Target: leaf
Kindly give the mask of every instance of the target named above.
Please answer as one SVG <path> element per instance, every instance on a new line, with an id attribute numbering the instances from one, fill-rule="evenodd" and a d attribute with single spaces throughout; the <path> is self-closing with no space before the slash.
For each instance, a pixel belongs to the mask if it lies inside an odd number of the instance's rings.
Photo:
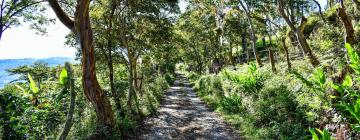
<path id="1" fill-rule="evenodd" d="M 331 136 L 327 129 L 324 129 L 323 132 L 322 139 L 325 140 L 331 140 Z"/>
<path id="2" fill-rule="evenodd" d="M 358 124 L 351 124 L 352 130 L 354 130 L 358 132 L 360 132 L 360 125 Z"/>
<path id="3" fill-rule="evenodd" d="M 350 86 L 351 88 L 353 84 L 352 79 L 349 75 L 346 75 L 344 81 L 343 80 L 342 86 L 350 88 Z"/>
<path id="4" fill-rule="evenodd" d="M 321 135 L 322 137 L 324 135 L 323 131 L 319 130 L 321 129 L 315 128 L 317 132 L 318 131 Z"/>
<path id="5" fill-rule="evenodd" d="M 326 80 L 325 74 L 323 70 L 319 68 L 316 70 L 316 72 L 317 78 L 319 83 L 321 84 L 325 84 Z"/>
<path id="6" fill-rule="evenodd" d="M 345 47 L 347 50 L 349 58 L 351 63 L 356 64 L 358 64 L 360 59 L 359 55 L 354 51 L 350 44 L 346 43 L 345 46 Z"/>
<path id="7" fill-rule="evenodd" d="M 38 86 L 37 88 L 36 82 L 35 82 L 30 74 L 28 74 L 28 78 L 30 82 L 29 85 L 32 92 L 36 95 L 39 91 Z"/>
<path id="8" fill-rule="evenodd" d="M 355 110 L 352 106 L 348 105 L 345 105 L 347 111 L 348 110 L 349 111 L 351 115 L 359 121 L 360 121 L 360 114 L 357 113 L 359 112 L 355 112 Z"/>
<path id="9" fill-rule="evenodd" d="M 331 87 L 342 94 L 344 93 L 344 91 L 343 87 L 333 83 L 329 84 L 331 85 Z"/>
<path id="10" fill-rule="evenodd" d="M 334 99 L 338 97 L 336 96 L 330 95 L 329 97 L 332 99 Z"/>
<path id="11" fill-rule="evenodd" d="M 319 140 L 319 139 L 314 129 L 315 128 L 309 128 L 309 130 L 312 135 L 312 139 L 315 140 Z"/>
<path id="12" fill-rule="evenodd" d="M 359 114 L 360 112 L 360 99 L 357 99 L 357 100 L 354 107 L 355 111 L 355 112 Z M 359 121 L 360 121 L 360 120 L 359 119 Z"/>
<path id="13" fill-rule="evenodd" d="M 68 73 L 67 75 L 67 70 L 64 68 L 63 68 L 60 74 L 59 81 L 61 85 L 65 85 L 67 83 Z"/>

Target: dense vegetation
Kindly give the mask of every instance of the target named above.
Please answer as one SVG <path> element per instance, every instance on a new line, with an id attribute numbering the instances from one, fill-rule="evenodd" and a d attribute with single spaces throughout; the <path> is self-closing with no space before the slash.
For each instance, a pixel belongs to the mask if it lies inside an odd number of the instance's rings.
<path id="1" fill-rule="evenodd" d="M 222 114 L 226 121 L 235 126 L 245 138 L 254 139 L 360 139 L 360 84 L 359 30 L 360 2 L 356 0 L 328 0 L 325 8 L 316 0 L 309 1 L 301 0 L 219 0 L 212 1 L 189 0 L 186 11 L 180 12 L 177 0 L 76 0 L 50 0 L 46 1 L 26 0 L 4 0 L 0 6 L 0 37 L 6 29 L 20 25 L 20 19 L 32 23 L 31 27 L 46 34 L 45 25 L 53 21 L 42 14 L 46 8 L 51 9 L 70 32 L 65 45 L 78 48 L 77 59 L 81 60 L 81 64 L 66 64 L 52 68 L 45 63 L 36 63 L 7 70 L 10 73 L 19 75 L 18 81 L 6 85 L 0 92 L 0 135 L 2 139 L 131 139 L 140 128 L 138 123 L 145 117 L 155 112 L 164 92 L 174 81 L 175 71 L 185 73 L 193 85 L 198 95 L 216 111 Z"/>

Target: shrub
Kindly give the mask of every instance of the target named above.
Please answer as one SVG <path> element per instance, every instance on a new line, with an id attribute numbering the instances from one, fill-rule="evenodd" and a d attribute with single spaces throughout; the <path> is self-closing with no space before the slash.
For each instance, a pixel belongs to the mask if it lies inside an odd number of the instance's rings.
<path id="1" fill-rule="evenodd" d="M 240 96 L 239 96 L 235 94 L 231 94 L 230 96 L 222 98 L 220 102 L 220 106 L 222 110 L 226 113 L 230 114 L 231 113 L 239 113 L 245 109 L 243 108 Z"/>
<path id="2" fill-rule="evenodd" d="M 174 75 L 170 73 L 166 73 L 164 77 L 165 77 L 165 79 L 169 85 L 172 85 L 175 81 L 175 76 Z"/>

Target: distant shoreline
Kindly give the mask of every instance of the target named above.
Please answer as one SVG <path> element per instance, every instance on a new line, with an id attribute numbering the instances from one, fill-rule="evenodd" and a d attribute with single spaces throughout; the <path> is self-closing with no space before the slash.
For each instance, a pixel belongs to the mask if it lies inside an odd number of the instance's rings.
<path id="1" fill-rule="evenodd" d="M 8 72 L 5 71 L 8 69 L 12 69 L 20 66 L 27 65 L 31 65 L 36 62 L 43 62 L 48 64 L 48 66 L 53 66 L 62 65 L 66 62 L 75 63 L 73 64 L 80 63 L 74 59 L 66 57 L 50 57 L 48 58 L 40 58 L 42 59 L 30 58 L 12 59 L 0 59 L 0 89 L 1 89 L 7 84 L 11 81 L 16 80 L 16 78 L 19 78 L 15 75 L 11 75 L 11 77 Z"/>

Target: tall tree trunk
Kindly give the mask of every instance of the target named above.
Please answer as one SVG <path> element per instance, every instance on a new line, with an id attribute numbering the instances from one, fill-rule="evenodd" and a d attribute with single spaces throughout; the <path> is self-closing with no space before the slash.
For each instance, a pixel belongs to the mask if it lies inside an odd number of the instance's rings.
<path id="1" fill-rule="evenodd" d="M 346 9 L 343 3 L 343 0 L 340 0 L 340 5 L 342 6 L 337 9 L 337 12 L 338 18 L 339 16 L 344 25 L 346 32 L 345 42 L 352 44 L 354 43 L 354 31 L 351 19 L 346 12 Z"/>
<path id="2" fill-rule="evenodd" d="M 272 72 L 276 72 L 276 68 L 275 63 L 274 56 L 273 52 L 271 48 L 268 49 L 269 55 L 269 59 L 271 64 L 272 70 Z"/>
<path id="3" fill-rule="evenodd" d="M 290 31 L 288 34 L 288 36 L 291 42 L 291 45 L 298 50 L 298 54 L 300 57 L 305 58 L 305 56 L 304 52 L 303 52 L 301 47 L 299 43 L 298 42 L 297 37 L 295 33 L 296 32 Z"/>
<path id="4" fill-rule="evenodd" d="M 286 44 L 285 40 L 286 42 L 286 37 L 283 37 L 281 40 L 283 49 L 284 49 L 285 54 L 288 68 L 290 71 L 291 67 L 291 61 L 289 55 L 288 46 L 287 48 Z"/>
<path id="5" fill-rule="evenodd" d="M 247 63 L 249 63 L 250 59 L 250 54 L 249 50 L 247 46 L 247 42 L 245 34 L 243 34 L 242 37 L 242 48 L 245 56 L 246 62 Z"/>
<path id="6" fill-rule="evenodd" d="M 133 95 L 136 94 L 134 85 L 134 81 L 133 66 L 133 60 L 134 62 L 133 57 L 132 51 L 128 46 L 127 48 L 128 54 L 127 52 L 129 63 L 129 89 L 127 105 L 132 113 L 133 114 L 135 114 L 134 109 L 133 111 L 132 105 Z"/>
<path id="7" fill-rule="evenodd" d="M 92 103 L 95 108 L 96 113 L 97 117 L 97 120 L 102 127 L 107 127 L 111 130 L 114 126 L 114 117 L 112 108 L 110 103 L 106 96 L 102 90 L 98 82 L 96 77 L 95 64 L 95 53 L 93 43 L 93 36 L 91 26 L 90 24 L 89 11 L 88 7 L 84 7 L 79 3 L 77 9 L 86 8 L 86 13 L 77 12 L 78 25 L 76 26 L 78 30 L 78 36 L 80 40 L 82 55 L 82 68 L 83 76 L 82 74 L 83 83 L 83 87 L 85 95 L 90 102 Z M 81 3 L 84 4 L 86 3 Z"/>
<path id="8" fill-rule="evenodd" d="M 274 54 L 272 50 L 272 44 L 273 46 L 272 41 L 271 35 L 272 29 L 270 25 L 270 32 L 267 32 L 267 33 L 269 40 L 269 44 L 268 48 L 269 54 L 269 58 L 272 69 L 272 72 L 276 72 L 276 68 L 275 63 Z M 263 41 L 266 42 L 263 44 L 267 45 L 265 43 L 267 42 Z M 264 39 L 265 41 L 265 36 Z"/>
<path id="9" fill-rule="evenodd" d="M 48 2 L 55 13 L 62 23 L 71 30 L 77 35 L 80 42 L 82 59 L 82 82 L 84 93 L 87 99 L 88 99 L 95 109 L 97 120 L 99 126 L 104 127 L 109 131 L 111 131 L 115 124 L 113 111 L 110 103 L 106 96 L 102 90 L 98 82 L 96 77 L 95 64 L 95 53 L 93 43 L 93 35 L 90 22 L 89 12 L 89 8 L 90 0 L 78 0 L 77 3 L 75 15 L 75 22 L 69 18 L 60 6 L 57 0 L 49 0 Z"/>
<path id="10" fill-rule="evenodd" d="M 284 4 L 283 0 L 278 0 L 278 10 L 280 14 L 294 33 L 295 33 L 297 38 L 299 42 L 303 52 L 307 57 L 312 65 L 315 67 L 316 67 L 321 64 L 320 63 L 316 56 L 313 54 L 311 49 L 306 41 L 305 37 L 304 36 L 302 31 L 306 23 L 307 19 L 303 17 L 300 25 L 297 29 L 294 24 L 291 20 L 290 20 L 288 16 L 285 12 L 285 7 L 284 9 L 285 4 Z"/>
<path id="11" fill-rule="evenodd" d="M 104 53 L 107 59 L 107 63 L 109 71 L 109 76 L 110 86 L 112 94 L 113 99 L 114 99 L 117 112 L 120 117 L 125 117 L 125 113 L 122 110 L 122 109 L 119 92 L 118 94 L 115 87 L 114 79 L 114 75 L 113 60 L 112 52 L 113 48 L 112 36 L 113 24 L 113 19 L 115 11 L 118 5 L 116 2 L 117 1 L 115 1 L 111 3 L 111 12 L 109 17 L 108 18 L 108 22 L 107 22 L 109 29 L 108 27 L 107 38 L 107 56 L 105 50 Z M 106 23 L 106 19 L 105 17 L 105 21 Z"/>
<path id="12" fill-rule="evenodd" d="M 3 31 L 3 27 L 0 22 L 0 42 L 2 37 Z"/>
<path id="13" fill-rule="evenodd" d="M 75 88 L 75 81 L 73 77 L 73 71 L 71 67 L 70 63 L 65 63 L 65 66 L 67 70 L 68 74 L 68 81 L 66 87 L 67 89 L 70 93 L 70 105 L 66 120 L 66 122 L 62 133 L 59 138 L 59 140 L 65 140 L 73 124 L 73 117 L 75 106 L 76 95 Z"/>
<path id="14" fill-rule="evenodd" d="M 110 86 L 112 94 L 112 96 L 115 102 L 116 109 L 118 113 L 119 116 L 121 117 L 125 117 L 125 115 L 123 111 L 122 110 L 121 102 L 120 100 L 120 96 L 116 91 L 114 80 L 114 75 L 113 62 L 110 48 L 109 51 L 109 55 L 110 53 L 108 60 L 109 77 L 110 82 Z"/>
<path id="15" fill-rule="evenodd" d="M 233 53 L 232 48 L 233 50 L 232 46 L 233 48 L 233 44 L 234 43 L 230 42 L 228 53 L 228 65 L 235 65 L 234 61 L 233 60 Z"/>
<path id="16" fill-rule="evenodd" d="M 251 42 L 254 54 L 255 60 L 256 58 L 257 63 L 259 66 L 260 68 L 262 65 L 261 59 L 258 52 L 258 51 L 256 47 L 256 39 L 255 32 L 252 21 L 250 14 L 248 10 L 245 6 L 241 0 L 240 2 L 240 6 L 241 4 L 242 9 L 244 9 L 248 22 L 250 26 L 251 38 L 252 41 Z"/>
<path id="17" fill-rule="evenodd" d="M 299 30 L 296 31 L 297 38 L 303 50 L 303 52 L 307 57 L 310 61 L 311 64 L 315 67 L 319 65 L 320 65 L 320 63 L 316 56 L 312 53 L 312 51 L 309 46 L 307 42 L 306 41 L 305 37 L 304 37 L 302 32 Z"/>
<path id="18" fill-rule="evenodd" d="M 334 4 L 334 0 L 327 0 L 328 9 L 329 8 L 331 8 Z"/>
<path id="19" fill-rule="evenodd" d="M 133 114 L 136 114 L 132 107 L 133 101 L 135 101 L 135 105 L 138 115 L 140 115 L 140 117 L 143 117 L 143 114 L 139 106 L 139 104 L 136 91 L 136 80 L 135 76 L 136 70 L 136 63 L 135 54 L 133 48 L 129 48 L 129 46 L 128 45 L 128 50 L 129 68 L 129 89 L 128 100 L 127 105 L 128 105 L 130 109 Z"/>

